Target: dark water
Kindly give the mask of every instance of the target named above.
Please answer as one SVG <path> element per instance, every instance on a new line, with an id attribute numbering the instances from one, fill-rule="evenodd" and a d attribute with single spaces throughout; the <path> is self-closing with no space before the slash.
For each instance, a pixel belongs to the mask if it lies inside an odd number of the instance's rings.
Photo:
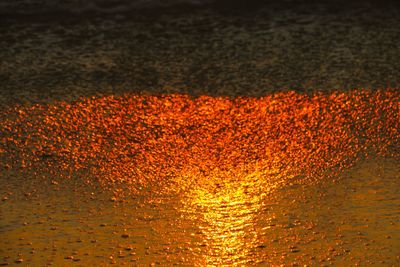
<path id="1" fill-rule="evenodd" d="M 184 5 L 189 5 L 194 7 L 209 4 L 215 1 L 211 0 L 166 0 L 162 1 L 158 0 L 106 0 L 70 1 L 61 1 L 57 0 L 53 1 L 46 1 L 40 0 L 28 1 L 24 0 L 10 1 L 7 0 L 0 3 L 0 9 L 5 13 L 36 14 L 55 12 L 60 12 L 62 11 L 67 13 L 78 14 L 85 12 L 117 13 L 140 9 L 153 8 L 161 8 Z"/>
<path id="2" fill-rule="evenodd" d="M 272 92 L 295 90 L 310 93 L 317 89 L 325 92 L 367 88 L 398 88 L 400 73 L 400 49 L 397 44 L 400 33 L 399 9 L 390 4 L 375 8 L 368 2 L 352 4 L 298 2 L 267 1 L 267 5 L 253 9 L 228 4 L 198 8 L 144 9 L 110 13 L 95 12 L 69 13 L 61 10 L 40 12 L 41 6 L 23 8 L 16 2 L 14 10 L 0 16 L 0 89 L 0 105 L 5 106 L 17 103 L 45 103 L 57 100 L 70 101 L 89 96 L 131 93 L 167 94 L 176 93 L 193 95 L 232 96 L 263 96 Z M 32 12 L 27 15 L 17 12 Z"/>
<path id="3" fill-rule="evenodd" d="M 0 4 L 0 9 L 5 12 L 11 13 L 13 12 L 27 14 L 63 11 L 77 14 L 84 12 L 92 12 L 113 13 L 124 12 L 133 10 L 162 8 L 173 7 L 171 8 L 186 6 L 192 8 L 211 6 L 227 9 L 236 9 L 239 11 L 251 10 L 260 7 L 279 5 L 285 7 L 304 5 L 330 5 L 336 7 L 340 5 L 349 7 L 353 7 L 367 4 L 373 7 L 380 7 L 386 5 L 395 5 L 396 1 L 386 0 L 379 1 L 375 0 L 360 1 L 358 0 L 349 2 L 341 0 L 328 1 L 292 0 L 272 1 L 250 0 L 246 1 L 240 0 L 233 0 L 229 1 L 225 0 L 152 0 L 79 0 L 72 1 L 51 0 L 3 0 Z"/>

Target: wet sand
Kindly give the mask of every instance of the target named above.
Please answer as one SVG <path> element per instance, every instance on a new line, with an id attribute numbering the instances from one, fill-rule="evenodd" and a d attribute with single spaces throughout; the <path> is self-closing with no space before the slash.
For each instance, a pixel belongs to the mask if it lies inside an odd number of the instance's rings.
<path id="1" fill-rule="evenodd" d="M 360 163 L 342 174 L 337 182 L 325 181 L 316 185 L 292 185 L 267 195 L 258 203 L 245 198 L 225 204 L 214 198 L 203 199 L 201 204 L 187 200 L 182 196 L 166 196 L 150 197 L 152 192 L 119 202 L 112 202 L 106 194 L 94 194 L 69 182 L 56 185 L 40 183 L 16 176 L 3 172 L 1 194 L 10 198 L 1 202 L 1 263 L 14 266 L 17 259 L 24 259 L 22 265 L 35 266 L 53 265 L 58 266 L 103 266 L 114 264 L 118 266 L 133 265 L 173 265 L 197 266 L 225 264 L 272 265 L 347 266 L 395 266 L 399 264 L 400 229 L 399 220 L 400 197 L 399 192 L 400 170 L 397 162 L 389 160 L 375 160 Z M 223 197 L 234 199 L 234 192 Z"/>

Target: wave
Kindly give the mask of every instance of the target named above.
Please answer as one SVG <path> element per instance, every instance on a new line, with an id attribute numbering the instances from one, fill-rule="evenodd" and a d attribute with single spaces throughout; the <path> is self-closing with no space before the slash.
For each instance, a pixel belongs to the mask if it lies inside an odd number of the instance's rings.
<path id="1" fill-rule="evenodd" d="M 79 14 L 91 12 L 108 14 L 126 12 L 139 9 L 166 8 L 176 6 L 186 5 L 196 7 L 210 4 L 216 1 L 212 0 L 98 0 L 76 1 L 63 1 L 59 0 L 37 1 L 31 1 L 22 0 L 18 1 L 4 1 L 0 2 L 0 9 L 1 13 L 12 14 L 12 13 L 19 14 L 39 14 L 55 12 L 61 12 L 75 14 Z"/>

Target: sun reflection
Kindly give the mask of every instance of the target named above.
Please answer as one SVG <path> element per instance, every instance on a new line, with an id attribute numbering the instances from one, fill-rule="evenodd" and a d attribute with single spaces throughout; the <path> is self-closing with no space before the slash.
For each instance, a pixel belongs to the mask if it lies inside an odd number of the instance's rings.
<path id="1" fill-rule="evenodd" d="M 398 155 L 399 137 L 399 107 L 400 91 L 395 89 L 377 90 L 378 91 L 358 90 L 347 92 L 334 92 L 330 94 L 316 93 L 312 95 L 300 94 L 293 92 L 277 93 L 258 98 L 244 97 L 233 98 L 203 96 L 196 98 L 185 95 L 163 95 L 155 96 L 128 94 L 123 95 L 86 98 L 72 103 L 61 102 L 47 105 L 15 106 L 0 114 L 1 152 L 5 159 L 2 163 L 8 168 L 45 173 L 58 177 L 85 176 L 85 182 L 98 183 L 105 188 L 122 187 L 137 194 L 150 184 L 169 182 L 171 178 L 190 174 L 194 177 L 209 176 L 215 172 L 225 172 L 247 174 L 258 170 L 262 172 L 274 169 L 285 179 L 282 183 L 291 183 L 289 177 L 309 179 L 341 170 L 369 154 Z M 176 187 L 180 189 L 193 182 L 193 177 Z"/>
<path id="2" fill-rule="evenodd" d="M 203 237 L 203 245 L 206 249 L 201 255 L 200 264 L 212 266 L 219 265 L 242 265 L 257 262 L 254 251 L 259 244 L 255 223 L 258 215 L 263 206 L 263 198 L 268 192 L 261 192 L 260 189 L 273 188 L 273 184 L 266 185 L 266 173 L 255 172 L 247 175 L 242 174 L 224 177 L 219 177 L 215 174 L 210 177 L 202 179 L 201 183 L 197 183 L 185 192 L 185 197 L 182 198 L 183 206 L 181 212 L 196 221 Z M 229 173 L 224 173 L 224 175 L 229 175 Z"/>
<path id="3" fill-rule="evenodd" d="M 335 178 L 336 174 L 358 161 L 371 155 L 399 157 L 400 133 L 400 91 L 395 89 L 379 90 L 356 90 L 347 92 L 319 93 L 309 95 L 292 92 L 277 93 L 258 98 L 246 97 L 235 98 L 202 96 L 195 98 L 185 95 L 159 95 L 155 96 L 131 94 L 85 98 L 72 103 L 61 102 L 44 105 L 16 106 L 0 113 L 0 145 L 1 163 L 6 168 L 20 172 L 28 172 L 53 179 L 66 179 L 73 178 L 82 183 L 96 184 L 107 190 L 113 190 L 116 198 L 124 194 L 177 195 L 183 205 L 181 214 L 196 223 L 204 240 L 202 246 L 204 250 L 200 264 L 220 265 L 225 264 L 248 264 L 257 263 L 255 249 L 260 245 L 255 227 L 257 214 L 262 210 L 270 192 L 283 186 L 299 183 L 309 184 L 322 178 Z"/>

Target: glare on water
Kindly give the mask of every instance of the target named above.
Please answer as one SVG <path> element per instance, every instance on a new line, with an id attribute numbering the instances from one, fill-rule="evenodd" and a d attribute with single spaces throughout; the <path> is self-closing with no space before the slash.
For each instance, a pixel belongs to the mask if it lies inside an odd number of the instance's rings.
<path id="1" fill-rule="evenodd" d="M 2 195 L 0 229 L 2 235 L 0 255 L 4 263 L 18 262 L 20 258 L 33 265 L 74 263 L 123 264 L 202 265 L 345 264 L 361 263 L 363 256 L 368 255 L 372 263 L 398 263 L 399 227 L 399 165 L 394 162 L 399 159 L 400 123 L 399 90 L 359 90 L 308 95 L 291 92 L 273 94 L 258 98 L 244 97 L 235 98 L 203 96 L 196 98 L 185 95 L 161 95 L 155 96 L 131 94 L 85 98 L 73 103 L 58 102 L 45 105 L 15 106 L 0 114 L 1 191 Z"/>

